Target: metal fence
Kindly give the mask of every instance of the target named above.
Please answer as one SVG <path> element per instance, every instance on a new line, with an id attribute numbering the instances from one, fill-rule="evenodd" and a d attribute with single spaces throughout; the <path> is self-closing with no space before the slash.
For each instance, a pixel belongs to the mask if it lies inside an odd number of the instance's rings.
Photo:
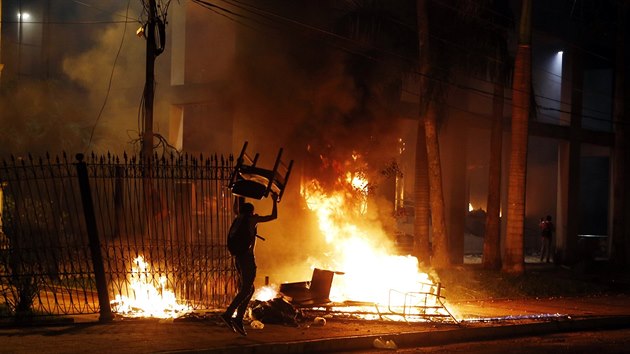
<path id="1" fill-rule="evenodd" d="M 135 289 L 130 288 L 130 279 L 138 275 L 135 269 L 141 256 L 150 268 L 148 281 L 172 290 L 178 300 L 193 308 L 211 308 L 224 306 L 235 290 L 232 261 L 225 247 L 225 237 L 231 217 L 231 193 L 226 187 L 232 167 L 232 158 L 179 156 L 155 157 L 148 164 L 135 157 L 96 156 L 69 158 L 64 154 L 60 157 L 32 158 L 3 160 L 0 165 L 1 200 L 0 207 L 0 295 L 4 302 L 0 304 L 0 317 L 82 314 L 109 313 L 109 306 L 98 306 L 121 295 L 133 295 Z"/>

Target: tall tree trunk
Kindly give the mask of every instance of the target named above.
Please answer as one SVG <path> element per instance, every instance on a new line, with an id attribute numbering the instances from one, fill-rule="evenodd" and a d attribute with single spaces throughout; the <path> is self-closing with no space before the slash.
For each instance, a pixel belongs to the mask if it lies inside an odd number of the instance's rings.
<path id="1" fill-rule="evenodd" d="M 630 122 L 629 115 L 626 111 L 624 103 L 629 96 L 625 77 L 626 71 L 625 47 L 626 24 L 629 6 L 627 2 L 619 2 L 617 35 L 615 76 L 614 97 L 614 125 L 615 143 L 613 157 L 613 183 L 614 199 L 613 210 L 612 251 L 611 258 L 615 265 L 621 268 L 628 266 L 630 255 L 628 251 L 630 247 L 630 236 L 627 232 L 630 222 L 627 218 L 630 192 L 625 183 L 629 167 L 628 145 L 626 141 L 627 135 L 627 126 Z"/>
<path id="2" fill-rule="evenodd" d="M 429 101 L 429 84 L 428 75 L 429 69 L 428 22 L 428 18 L 426 14 L 426 0 L 417 0 L 417 7 L 418 34 L 419 46 L 420 93 L 419 102 L 419 116 L 416 145 L 415 169 L 416 175 L 414 194 L 415 215 L 414 219 L 415 245 L 416 254 L 419 260 L 430 266 L 431 262 L 430 231 L 430 222 L 428 165 L 426 143 L 426 136 L 424 124 L 424 117 L 426 113 L 427 102 Z"/>
<path id="3" fill-rule="evenodd" d="M 503 124 L 504 92 L 504 87 L 502 83 L 502 78 L 500 74 L 494 85 L 493 108 L 493 122 L 491 132 L 491 138 L 488 187 L 487 209 L 483 250 L 482 264 L 485 269 L 500 269 L 501 265 L 500 240 L 500 207 L 501 185 L 502 146 Z"/>
<path id="4" fill-rule="evenodd" d="M 419 119 L 416 145 L 415 172 L 416 179 L 414 189 L 414 203 L 415 207 L 414 228 L 415 237 L 414 252 L 419 261 L 428 265 L 430 264 L 429 217 L 429 193 L 428 168 L 425 133 L 423 120 Z"/>
<path id="5" fill-rule="evenodd" d="M 531 0 L 523 0 L 520 24 L 518 45 L 514 69 L 511 142 L 510 164 L 509 169 L 507 230 L 504 257 L 502 267 L 503 272 L 513 274 L 522 274 L 524 270 L 523 239 L 525 208 L 525 197 L 527 162 L 528 134 L 528 121 L 530 110 L 531 68 Z"/>
<path id="6" fill-rule="evenodd" d="M 440 156 L 437 126 L 437 108 L 434 100 L 431 100 L 428 104 L 426 115 L 424 120 L 426 139 L 430 190 L 429 191 L 433 241 L 432 242 L 433 255 L 432 266 L 437 269 L 448 268 L 451 264 L 450 258 L 448 236 L 446 227 L 444 198 L 443 193 L 442 178 Z"/>
<path id="7" fill-rule="evenodd" d="M 437 127 L 437 109 L 435 102 L 436 82 L 429 79 L 431 75 L 431 64 L 429 44 L 429 32 L 427 6 L 427 0 L 417 0 L 417 15 L 419 38 L 421 85 L 420 110 L 420 119 L 419 124 L 424 126 L 426 146 L 429 189 L 429 201 L 432 226 L 432 254 L 431 265 L 438 269 L 450 266 L 450 260 L 446 229 L 444 199 L 442 188 L 442 180 Z M 415 163 L 419 163 L 420 154 L 417 154 Z M 423 218 L 423 215 L 416 215 L 416 218 Z M 417 224 L 421 224 L 424 220 L 419 220 Z M 416 169 L 420 168 L 417 164 Z"/>

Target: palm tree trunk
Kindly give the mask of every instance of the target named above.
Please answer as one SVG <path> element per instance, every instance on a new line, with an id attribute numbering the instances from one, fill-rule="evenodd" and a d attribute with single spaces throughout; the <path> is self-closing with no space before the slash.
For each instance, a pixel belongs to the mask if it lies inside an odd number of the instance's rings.
<path id="1" fill-rule="evenodd" d="M 437 126 L 437 109 L 435 101 L 431 100 L 428 104 L 426 115 L 424 121 L 427 151 L 429 179 L 429 193 L 432 227 L 432 238 L 433 236 L 432 249 L 433 253 L 432 266 L 437 269 L 447 268 L 451 265 L 448 238 L 446 226 L 441 167 Z"/>
<path id="2" fill-rule="evenodd" d="M 415 165 L 416 179 L 414 192 L 415 210 L 414 225 L 415 239 L 416 237 L 415 248 L 416 254 L 419 260 L 429 265 L 431 264 L 430 223 L 428 165 L 426 143 L 426 136 L 424 122 L 427 104 L 429 100 L 429 87 L 430 83 L 428 79 L 429 65 L 429 53 L 428 38 L 429 40 L 427 9 L 425 0 L 417 0 L 419 54 L 420 86 L 421 93 L 419 99 L 419 116 L 416 146 L 416 156 Z"/>
<path id="3" fill-rule="evenodd" d="M 438 269 L 450 266 L 450 260 L 447 234 L 446 229 L 444 200 L 442 188 L 442 180 L 437 127 L 437 109 L 434 99 L 436 81 L 429 80 L 431 73 L 431 66 L 429 44 L 429 32 L 427 8 L 427 0 L 417 0 L 417 11 L 419 39 L 421 84 L 420 111 L 420 119 L 419 124 L 424 126 L 429 187 L 429 198 L 432 227 L 432 254 L 431 265 Z M 420 154 L 416 155 L 416 170 L 420 168 L 419 161 Z M 423 218 L 423 215 L 416 215 L 416 218 Z M 418 224 L 424 222 L 419 219 Z"/>
<path id="4" fill-rule="evenodd" d="M 527 162 L 528 134 L 528 121 L 530 110 L 531 64 L 531 0 L 523 0 L 518 45 L 514 69 L 511 144 L 510 164 L 509 169 L 507 230 L 503 263 L 502 268 L 503 272 L 513 274 L 522 274 L 524 270 L 523 238 L 525 209 L 525 197 Z"/>
<path id="5" fill-rule="evenodd" d="M 414 203 L 415 207 L 414 228 L 415 237 L 414 254 L 420 262 L 430 264 L 429 219 L 429 195 L 428 168 L 425 133 L 423 119 L 419 120 L 416 144 L 415 175 L 416 177 L 414 191 Z"/>
<path id="6" fill-rule="evenodd" d="M 488 189 L 487 208 L 482 262 L 484 269 L 500 269 L 501 265 L 500 240 L 500 208 L 501 186 L 502 144 L 503 127 L 504 87 L 499 77 L 494 85 L 493 110 L 493 122 L 491 132 L 491 138 Z"/>

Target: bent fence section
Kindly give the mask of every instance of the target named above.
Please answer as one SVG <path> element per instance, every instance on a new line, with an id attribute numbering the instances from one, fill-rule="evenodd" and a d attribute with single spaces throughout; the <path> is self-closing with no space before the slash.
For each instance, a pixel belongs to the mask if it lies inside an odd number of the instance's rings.
<path id="1" fill-rule="evenodd" d="M 232 262 L 225 246 L 225 238 L 231 215 L 231 193 L 226 187 L 232 167 L 232 159 L 214 156 L 209 158 L 184 156 L 154 157 L 149 164 L 134 157 L 96 156 L 70 158 L 64 155 L 60 157 L 32 158 L 3 160 L 0 164 L 0 300 L 0 317 L 51 315 L 107 314 L 110 306 L 99 306 L 99 302 L 114 300 L 121 296 L 138 295 L 149 290 L 137 287 L 137 283 L 157 285 L 157 292 L 172 291 L 179 302 L 197 309 L 223 307 L 235 291 Z"/>

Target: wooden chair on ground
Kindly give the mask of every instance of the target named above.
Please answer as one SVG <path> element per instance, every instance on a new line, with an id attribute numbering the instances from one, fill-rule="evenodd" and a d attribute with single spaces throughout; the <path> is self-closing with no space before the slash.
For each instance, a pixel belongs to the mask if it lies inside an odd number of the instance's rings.
<path id="1" fill-rule="evenodd" d="M 311 281 L 288 283 L 281 284 L 279 290 L 282 294 L 291 298 L 291 303 L 297 307 L 305 307 L 324 306 L 331 303 L 329 297 L 334 275 L 337 274 L 341 275 L 345 273 L 342 272 L 326 270 L 314 268 Z"/>

